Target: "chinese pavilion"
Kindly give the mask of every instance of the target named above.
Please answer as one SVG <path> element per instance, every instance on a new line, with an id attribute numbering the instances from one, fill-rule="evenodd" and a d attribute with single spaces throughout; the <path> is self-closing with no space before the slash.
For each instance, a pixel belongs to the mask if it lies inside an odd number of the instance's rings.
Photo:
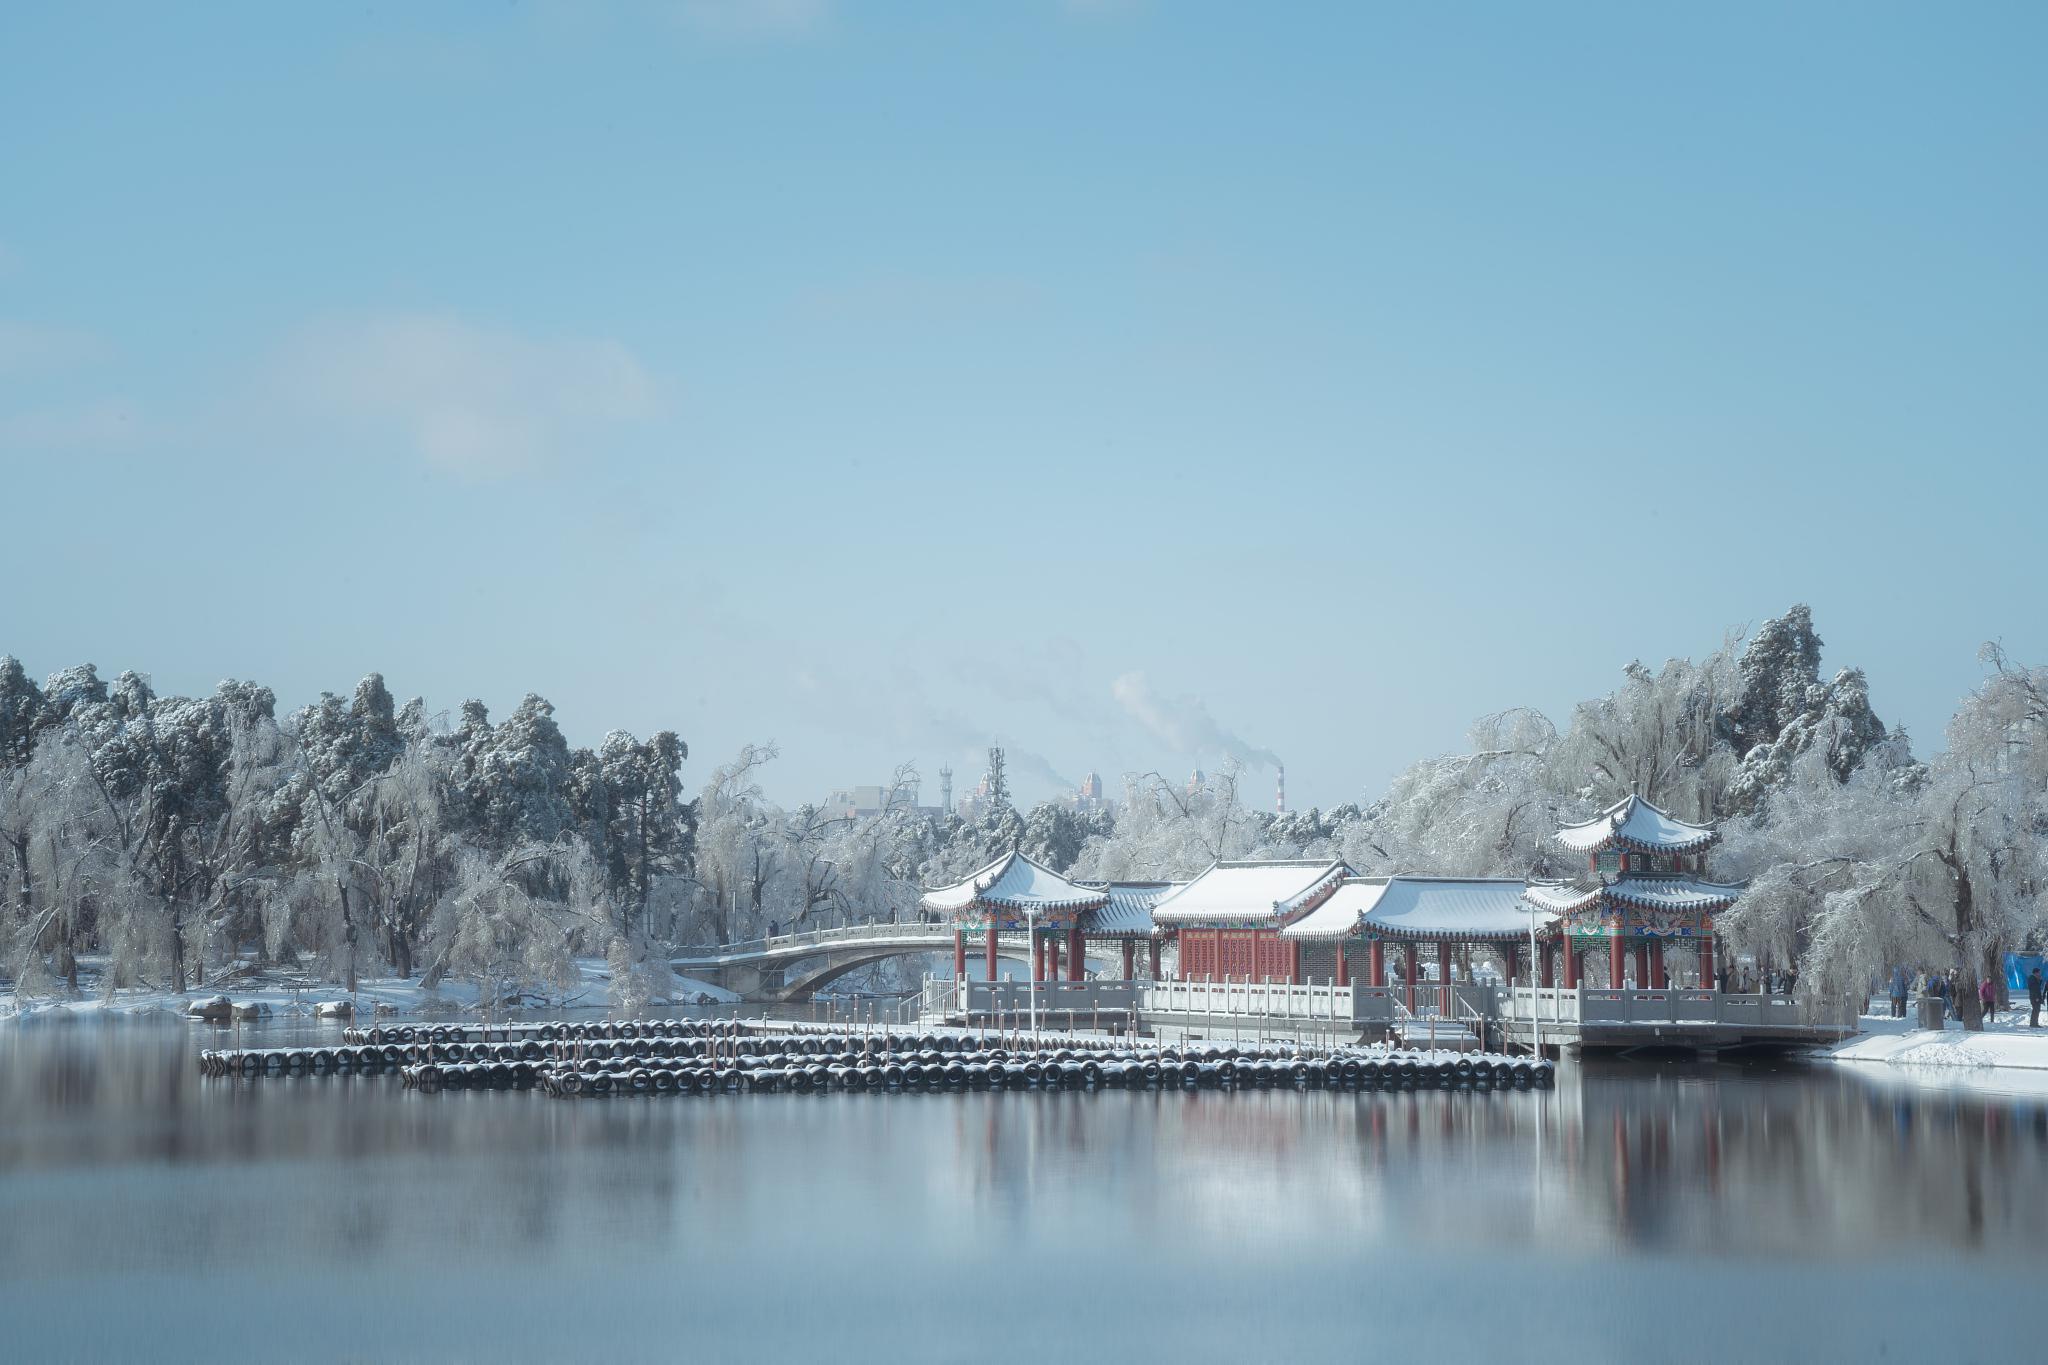
<path id="1" fill-rule="evenodd" d="M 1637 987 L 1666 989 L 1665 944 L 1675 940 L 1697 948 L 1700 987 L 1714 987 L 1713 916 L 1734 903 L 1740 888 L 1704 880 L 1706 851 L 1719 839 L 1713 826 L 1680 821 L 1633 793 L 1588 821 L 1560 828 L 1553 840 L 1569 854 L 1586 859 L 1586 871 L 1575 880 L 1532 883 L 1523 895 L 1532 906 L 1558 916 L 1558 940 L 1563 943 L 1564 986 L 1571 990 L 1580 984 L 1583 953 L 1598 947 L 1607 949 L 1609 987 L 1623 987 L 1627 953 L 1633 949 Z M 1551 985 L 1548 953 L 1541 965 L 1544 985 Z"/>
<path id="2" fill-rule="evenodd" d="M 1397 959 L 1396 979 L 1404 986 L 1408 1009 L 1416 1009 L 1423 946 L 1433 947 L 1438 986 L 1447 986 L 1453 978 L 1453 953 L 1461 947 L 1483 945 L 1497 955 L 1510 978 L 1529 937 L 1533 913 L 1538 933 L 1549 933 L 1555 917 L 1533 908 L 1522 896 L 1527 884 L 1521 879 L 1468 878 L 1403 874 L 1345 878 L 1322 904 L 1281 931 L 1284 939 L 1301 944 L 1310 977 L 1326 977 L 1347 986 L 1355 973 L 1362 985 L 1387 986 L 1389 949 Z"/>
<path id="3" fill-rule="evenodd" d="M 951 885 L 923 894 L 921 908 L 950 917 L 954 927 L 955 979 L 966 978 L 968 937 L 983 940 L 987 979 L 997 979 L 998 934 L 1031 932 L 1032 980 L 1059 980 L 1063 956 L 1069 981 L 1086 980 L 1086 942 L 1108 940 L 1120 943 L 1124 980 L 1134 977 L 1136 944 L 1149 941 L 1152 976 L 1159 974 L 1159 951 L 1150 911 L 1154 903 L 1177 888 L 1174 883 L 1078 882 L 1066 878 L 1014 849 Z"/>

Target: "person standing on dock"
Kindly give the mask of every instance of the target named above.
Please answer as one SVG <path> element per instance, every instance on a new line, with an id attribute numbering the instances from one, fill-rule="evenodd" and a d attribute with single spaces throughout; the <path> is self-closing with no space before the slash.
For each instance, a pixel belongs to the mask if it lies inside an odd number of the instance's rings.
<path id="1" fill-rule="evenodd" d="M 2044 980 L 2042 968 L 2037 962 L 2031 969 L 2027 977 L 2027 986 L 2030 1010 L 2030 1028 L 2039 1028 L 2039 1016 L 2044 996 L 2044 991 L 2048 991 L 2048 980 Z"/>
<path id="2" fill-rule="evenodd" d="M 1978 992 L 1983 1021 L 1988 1024 L 1995 1016 L 1997 1005 L 1996 989 L 1992 976 L 1987 974 L 1980 980 Z"/>

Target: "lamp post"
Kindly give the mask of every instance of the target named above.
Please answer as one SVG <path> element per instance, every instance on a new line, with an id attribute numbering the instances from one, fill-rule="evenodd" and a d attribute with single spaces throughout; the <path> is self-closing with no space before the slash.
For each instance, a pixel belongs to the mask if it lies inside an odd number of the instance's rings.
<path id="1" fill-rule="evenodd" d="M 1027 946 L 1032 956 L 1032 968 L 1029 978 L 1029 1018 L 1034 1050 L 1038 1047 L 1039 1038 L 1036 1005 L 1036 999 L 1039 985 L 1037 964 L 1035 930 L 1035 909 L 1027 905 L 1025 909 L 1027 932 Z"/>

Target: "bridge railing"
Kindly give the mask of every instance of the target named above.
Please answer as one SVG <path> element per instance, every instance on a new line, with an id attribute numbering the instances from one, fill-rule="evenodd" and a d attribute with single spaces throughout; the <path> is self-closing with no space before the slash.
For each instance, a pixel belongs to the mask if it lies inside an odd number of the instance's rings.
<path id="1" fill-rule="evenodd" d="M 719 945 L 693 945 L 678 950 L 674 955 L 676 961 L 705 961 L 765 955 L 794 949 L 832 946 L 843 943 L 876 940 L 928 939 L 938 942 L 950 942 L 953 935 L 952 925 L 912 922 L 855 925 L 761 937 Z"/>
<path id="2" fill-rule="evenodd" d="M 1084 981 L 1042 981 L 1036 985 L 1036 1008 L 1042 1017 L 1049 1013 L 1086 1015 L 1102 1010 L 1126 1011 L 1137 1003 L 1142 982 L 1092 978 Z M 954 1008 L 976 1013 L 993 1011 L 1002 1013 L 1027 1012 L 1032 1008 L 1033 982 L 1005 979 L 994 982 L 973 980 L 949 983 L 953 989 Z"/>
<path id="3" fill-rule="evenodd" d="M 1510 1021 L 1529 1020 L 1532 998 L 1539 1021 L 1592 1024 L 1639 1023 L 1691 1023 L 1772 1026 L 1837 1026 L 1844 1023 L 1843 1009 L 1828 1003 L 1779 994 L 1737 994 L 1702 988 L 1624 989 L 1583 987 L 1570 990 L 1514 986 L 1504 990 L 1500 1012 Z"/>
<path id="4" fill-rule="evenodd" d="M 1352 987 L 1325 983 L 1290 983 L 1241 979 L 1209 982 L 1170 980 L 1142 984 L 1141 1007 L 1150 1012 L 1244 1017 L 1257 1016 L 1291 1019 L 1349 1020 L 1360 1017 L 1393 1017 L 1390 1009 L 1381 1015 L 1358 1016 L 1359 1001 Z M 1370 988 L 1366 988 L 1366 999 L 1372 999 Z"/>

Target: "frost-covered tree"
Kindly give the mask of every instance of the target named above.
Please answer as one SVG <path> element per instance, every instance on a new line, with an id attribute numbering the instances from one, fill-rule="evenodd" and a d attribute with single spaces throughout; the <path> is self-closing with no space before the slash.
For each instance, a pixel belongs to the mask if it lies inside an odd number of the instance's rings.
<path id="1" fill-rule="evenodd" d="M 1108 835 L 1113 828 L 1113 821 L 1103 812 L 1082 812 L 1065 803 L 1048 801 L 1036 805 L 1024 819 L 1019 845 L 1025 854 L 1060 872 L 1071 867 L 1078 858 L 1086 839 Z"/>
<path id="2" fill-rule="evenodd" d="M 122 848 L 130 880 L 110 902 L 101 928 L 109 930 L 118 969 L 161 970 L 181 993 L 194 972 L 203 974 L 206 950 L 215 943 L 250 870 L 278 760 L 273 698 L 268 689 L 229 680 L 207 698 L 157 698 L 141 676 L 124 672 L 101 702 L 84 702 L 72 708 L 67 722 L 84 741 L 105 808 L 110 832 Z"/>
<path id="3" fill-rule="evenodd" d="M 38 735 L 47 727 L 46 716 L 48 709 L 43 691 L 26 674 L 21 662 L 12 655 L 0 656 L 0 770 L 24 767 L 31 757 Z"/>
<path id="4" fill-rule="evenodd" d="M 682 873 L 689 857 L 691 831 L 687 804 L 682 800 L 681 768 L 688 748 L 672 731 L 661 731 L 644 744 L 622 730 L 609 733 L 595 756 L 596 801 L 584 802 L 596 824 L 592 842 L 603 849 L 612 891 L 626 921 L 620 925 L 644 935 L 654 931 L 650 913 L 660 879 Z"/>
<path id="5" fill-rule="evenodd" d="M 1112 831 L 1086 839 L 1069 875 L 1086 879 L 1119 880 L 1178 879 L 1191 877 L 1217 861 L 1247 857 L 1258 844 L 1261 824 L 1238 801 L 1238 768 L 1230 762 L 1218 777 L 1191 790 L 1174 784 L 1156 772 L 1125 775 L 1125 798 Z"/>
<path id="6" fill-rule="evenodd" d="M 1326 811 L 1313 807 L 1303 811 L 1291 811 L 1264 817 L 1255 856 L 1281 858 L 1337 857 L 1339 835 L 1362 819 L 1364 812 L 1354 803 L 1346 803 Z"/>
<path id="7" fill-rule="evenodd" d="M 1721 920 L 1722 931 L 1736 942 L 1802 961 L 1802 984 L 1820 993 L 1854 995 L 1896 964 L 1955 970 L 1958 1004 L 1967 1028 L 1981 1027 L 1976 986 L 1985 977 L 1997 978 L 2001 954 L 2041 935 L 2044 923 L 2040 891 L 2048 864 L 2048 670 L 2017 667 L 1993 646 L 1985 651 L 1992 675 L 1966 699 L 1949 726 L 1947 750 L 1924 765 L 1910 762 L 1896 737 L 1873 748 L 1847 781 L 1837 781 L 1827 748 L 1814 746 L 1793 761 L 1790 780 L 1777 789 L 1764 815 L 1734 825 L 1729 855 L 1754 877 L 1741 902 Z"/>
<path id="8" fill-rule="evenodd" d="M 26 765 L 0 771 L 0 837 L 16 860 L 18 879 L 10 970 L 19 993 L 34 994 L 55 988 L 59 982 L 73 993 L 79 988 L 77 956 L 95 934 L 95 914 L 125 872 L 106 833 L 97 786 L 81 744 L 59 738 L 40 743 Z"/>
<path id="9" fill-rule="evenodd" d="M 613 937 L 602 869 L 585 844 L 568 838 L 553 844 L 521 843 L 501 851 L 470 847 L 461 852 L 453 878 L 434 912 L 435 957 L 426 978 L 433 983 L 450 974 L 476 981 L 482 1000 L 495 1004 L 508 988 L 549 987 L 565 993 L 579 983 L 574 957 L 581 951 L 608 951 Z"/>
<path id="10" fill-rule="evenodd" d="M 463 704 L 461 725 L 451 738 L 455 752 L 450 795 L 466 833 L 487 847 L 504 848 L 516 843 L 552 843 L 575 826 L 571 751 L 554 718 L 552 703 L 530 693 L 504 722 L 493 726 L 482 703 L 473 700 Z"/>
<path id="11" fill-rule="evenodd" d="M 1810 611 L 1803 603 L 1765 624 L 1750 638 L 1739 660 L 1736 698 L 1720 715 L 1716 731 L 1738 762 L 1719 808 L 1733 814 L 1755 810 L 1789 778 L 1791 767 L 1801 756 L 1817 750 L 1834 781 L 1845 782 L 1874 750 L 1904 736 L 1890 736 L 1872 708 L 1866 678 L 1860 669 L 1842 669 L 1824 684 L 1819 677 L 1821 641 L 1812 624 Z"/>
<path id="12" fill-rule="evenodd" d="M 1421 761 L 1396 778 L 1386 796 L 1334 832 L 1335 851 L 1358 870 L 1372 873 L 1427 872 L 1474 876 L 1522 876 L 1548 867 L 1545 841 L 1565 816 L 1576 815 L 1584 798 L 1559 791 L 1558 735 L 1547 718 L 1532 710 L 1519 709 L 1484 718 L 1472 728 L 1470 752 Z"/>
<path id="13" fill-rule="evenodd" d="M 696 862 L 690 927 L 717 943 L 733 942 L 736 929 L 759 911 L 780 857 L 780 813 L 765 800 L 758 783 L 759 770 L 778 755 L 773 742 L 763 745 L 745 745 L 732 761 L 715 769 L 696 801 Z"/>
<path id="14" fill-rule="evenodd" d="M 1654 673 L 1638 661 L 1625 668 L 1623 686 L 1604 697 L 1579 703 L 1569 728 L 1552 751 L 1557 786 L 1599 806 L 1633 792 L 1682 818 L 1711 818 L 1734 772 L 1733 755 L 1718 738 L 1717 725 L 1722 709 L 1734 694 L 1735 662 L 1731 641 L 1698 665 L 1689 660 L 1670 660 Z"/>

